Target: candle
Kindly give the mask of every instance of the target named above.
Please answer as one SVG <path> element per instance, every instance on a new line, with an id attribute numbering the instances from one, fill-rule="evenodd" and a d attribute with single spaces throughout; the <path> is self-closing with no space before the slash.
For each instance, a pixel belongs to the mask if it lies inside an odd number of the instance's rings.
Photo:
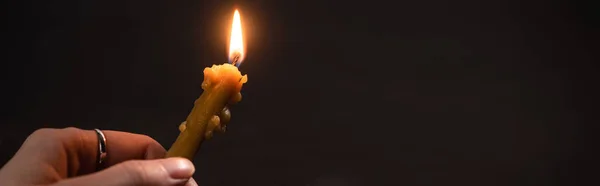
<path id="1" fill-rule="evenodd" d="M 244 58 L 243 42 L 240 16 L 237 9 L 234 14 L 229 47 L 229 62 L 232 64 L 213 65 L 212 67 L 203 69 L 204 79 L 202 85 L 203 92 L 195 102 L 193 107 L 185 122 L 179 126 L 180 134 L 167 153 L 167 157 L 183 157 L 192 160 L 200 145 L 206 139 L 210 139 L 214 132 L 224 132 L 227 123 L 231 117 L 227 105 L 233 104 L 241 101 L 241 96 L 240 91 L 243 84 L 247 82 L 247 76 L 241 74 L 237 67 L 239 66 Z"/>

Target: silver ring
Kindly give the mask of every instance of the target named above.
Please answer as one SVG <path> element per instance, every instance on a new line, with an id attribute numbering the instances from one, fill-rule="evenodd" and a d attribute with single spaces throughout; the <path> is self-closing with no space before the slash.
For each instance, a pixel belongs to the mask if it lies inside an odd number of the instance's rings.
<path id="1" fill-rule="evenodd" d="M 94 129 L 97 135 L 98 141 L 98 146 L 97 163 L 97 167 L 101 167 L 100 166 L 105 160 L 107 155 L 106 146 L 106 138 L 102 131 L 98 129 Z"/>

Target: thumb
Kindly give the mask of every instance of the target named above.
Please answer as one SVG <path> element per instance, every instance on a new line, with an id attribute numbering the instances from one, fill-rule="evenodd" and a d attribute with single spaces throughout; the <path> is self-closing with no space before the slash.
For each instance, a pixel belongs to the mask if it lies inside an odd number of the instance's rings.
<path id="1" fill-rule="evenodd" d="M 188 160 L 184 158 L 167 158 L 169 159 L 149 160 L 133 160 L 124 162 L 95 173 L 88 175 L 69 179 L 58 182 L 55 186 L 77 185 L 98 186 L 126 186 L 149 185 L 164 186 L 179 185 L 183 185 L 188 182 L 195 170 L 194 165 Z"/>

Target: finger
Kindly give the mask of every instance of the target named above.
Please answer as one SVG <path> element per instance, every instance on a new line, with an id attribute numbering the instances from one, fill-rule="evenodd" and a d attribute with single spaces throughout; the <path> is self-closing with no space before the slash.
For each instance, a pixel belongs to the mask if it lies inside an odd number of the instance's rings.
<path id="1" fill-rule="evenodd" d="M 93 158 L 88 157 L 95 157 L 97 152 L 97 146 L 90 143 L 92 140 L 97 141 L 97 138 L 86 135 L 81 135 L 82 130 L 73 128 L 59 129 L 53 129 L 45 128 L 37 130 L 30 135 L 10 161 L 6 164 L 5 169 L 10 171 L 3 171 L 8 174 L 20 172 L 27 173 L 27 175 L 9 175 L 15 179 L 23 179 L 25 180 L 32 179 L 33 183 L 40 180 L 39 184 L 43 184 L 49 181 L 55 181 L 69 176 L 73 176 L 83 172 L 92 172 L 95 168 L 95 164 Z M 45 177 L 42 175 L 52 175 L 52 177 Z"/>
<path id="2" fill-rule="evenodd" d="M 29 136 L 15 156 L 15 159 L 8 162 L 19 165 L 25 169 L 39 167 L 42 165 L 48 165 L 56 169 L 61 177 L 69 177 L 89 173 L 98 169 L 97 165 L 98 141 L 96 132 L 92 130 L 83 130 L 75 128 L 68 128 L 64 129 L 42 129 L 38 130 Z M 164 148 L 157 142 L 148 136 L 137 134 L 107 130 L 102 132 L 106 135 L 107 158 L 103 165 L 108 166 L 132 159 L 149 159 L 162 158 L 166 152 Z M 22 166 L 24 163 L 31 164 L 31 166 Z"/>
<path id="3" fill-rule="evenodd" d="M 105 130 L 103 132 L 106 137 L 107 157 L 105 166 L 110 166 L 127 160 L 140 159 L 151 159 L 164 158 L 166 154 L 166 150 L 156 141 L 148 136 L 144 135 L 129 133 L 125 132 Z"/>
<path id="4" fill-rule="evenodd" d="M 137 160 L 127 161 L 98 172 L 88 175 L 65 180 L 59 182 L 54 186 L 80 185 L 95 186 L 138 186 L 145 185 L 165 186 L 189 184 L 189 181 L 195 170 L 193 164 L 188 160 L 184 158 L 167 158 L 169 159 L 149 160 Z"/>

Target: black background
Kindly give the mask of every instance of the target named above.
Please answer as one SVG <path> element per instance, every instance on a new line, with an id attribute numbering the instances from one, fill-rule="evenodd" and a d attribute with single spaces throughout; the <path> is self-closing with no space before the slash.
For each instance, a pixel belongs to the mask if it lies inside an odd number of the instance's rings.
<path id="1" fill-rule="evenodd" d="M 6 19 L 3 37 L 3 120 L 0 135 L 0 163 L 6 162 L 29 134 L 37 128 L 73 126 L 88 129 L 97 128 L 127 131 L 149 135 L 168 148 L 178 135 L 177 126 L 187 115 L 195 98 L 201 94 L 202 68 L 226 61 L 228 31 L 233 9 L 240 8 L 247 45 L 247 57 L 240 69 L 250 77 L 243 90 L 244 101 L 232 108 L 233 120 L 227 133 L 219 135 L 204 144 L 195 160 L 197 171 L 194 177 L 201 185 L 593 185 L 589 176 L 597 175 L 594 158 L 592 139 L 596 79 L 592 45 L 597 39 L 598 6 L 579 2 L 527 1 L 422 0 L 418 1 L 286 1 L 264 0 L 242 1 L 102 1 L 81 0 L 77 1 L 25 1 L 5 2 L 3 7 Z"/>

